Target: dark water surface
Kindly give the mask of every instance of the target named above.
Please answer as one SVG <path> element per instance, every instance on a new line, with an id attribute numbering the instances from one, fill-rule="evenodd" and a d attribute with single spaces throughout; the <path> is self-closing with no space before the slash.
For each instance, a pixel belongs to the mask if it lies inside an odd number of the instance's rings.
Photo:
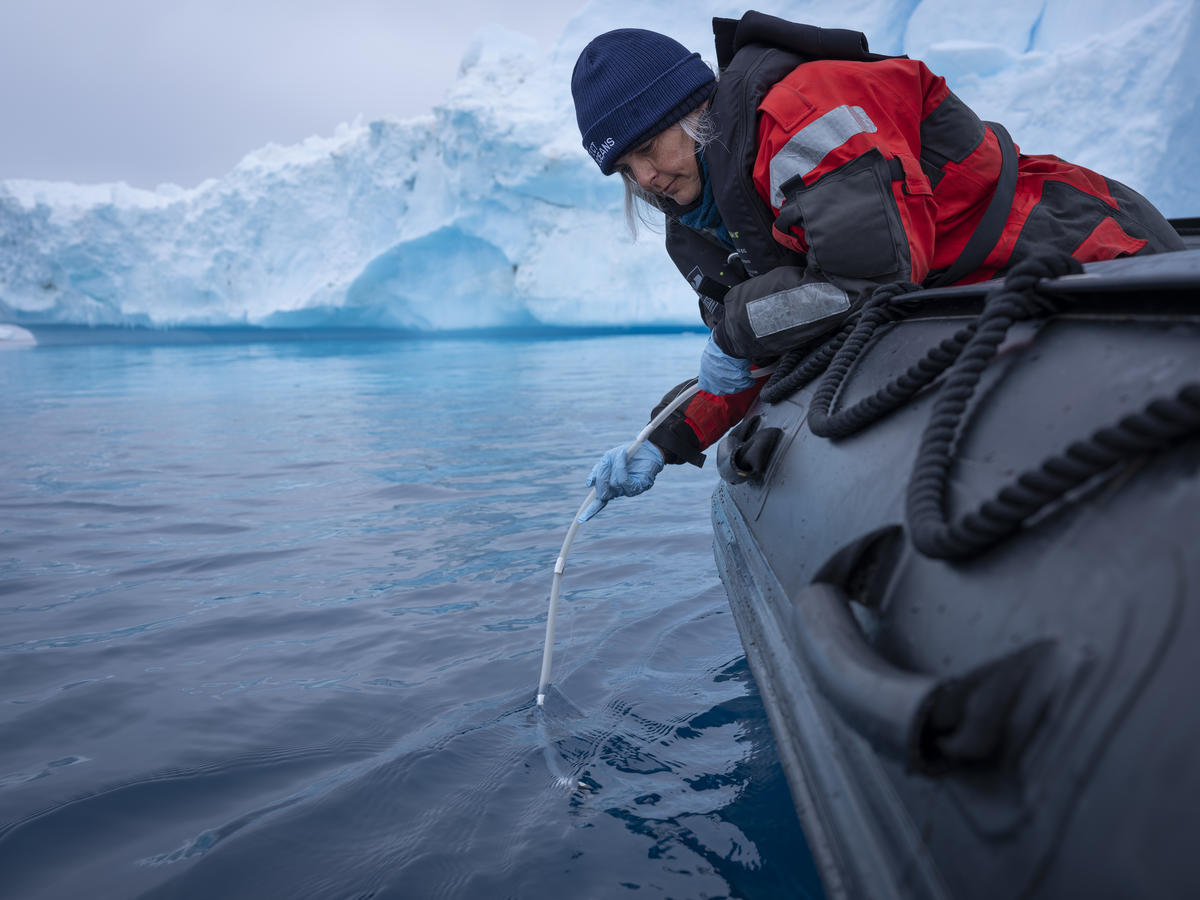
<path id="1" fill-rule="evenodd" d="M 0 896 L 19 898 L 795 897 L 819 891 L 712 558 L 708 502 L 716 469 L 670 468 L 648 496 L 615 502 L 580 532 L 566 572 L 552 693 L 542 713 L 533 705 L 552 565 L 596 455 L 634 436 L 663 390 L 693 373 L 703 339 L 695 334 L 549 341 L 361 341 L 173 346 L 83 345 L 0 352 Z"/>

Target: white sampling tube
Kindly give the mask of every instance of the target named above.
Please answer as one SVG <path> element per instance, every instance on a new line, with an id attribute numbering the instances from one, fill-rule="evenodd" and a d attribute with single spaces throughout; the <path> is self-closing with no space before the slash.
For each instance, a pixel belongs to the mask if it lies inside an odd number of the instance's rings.
<path id="1" fill-rule="evenodd" d="M 551 672 L 556 617 L 563 574 L 570 548 L 580 525 L 579 517 L 596 496 L 596 489 L 592 488 L 572 519 L 554 567 L 549 604 L 542 663 L 536 698 L 536 706 L 543 706 Z M 630 461 L 652 432 L 674 412 L 701 390 L 697 383 L 682 391 L 656 416 L 646 425 L 626 450 L 626 460 Z M 773 370 L 773 366 L 753 370 L 751 374 L 756 378 L 767 377 Z"/>

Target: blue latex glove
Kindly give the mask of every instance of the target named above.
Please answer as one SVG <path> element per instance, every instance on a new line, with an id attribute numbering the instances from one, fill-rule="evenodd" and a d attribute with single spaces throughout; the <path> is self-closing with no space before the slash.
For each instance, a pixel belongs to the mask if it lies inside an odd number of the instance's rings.
<path id="1" fill-rule="evenodd" d="M 596 488 L 596 499 L 580 514 L 578 521 L 582 523 L 593 517 L 612 499 L 619 496 L 634 496 L 649 489 L 664 466 L 664 458 L 656 446 L 645 441 L 627 463 L 625 456 L 629 444 L 618 445 L 607 451 L 593 469 L 587 480 L 587 486 Z"/>
<path id="2" fill-rule="evenodd" d="M 737 393 L 750 387 L 755 383 L 749 373 L 751 365 L 750 360 L 738 359 L 730 356 L 720 349 L 710 335 L 701 356 L 698 381 L 700 389 L 712 394 L 725 395 Z"/>

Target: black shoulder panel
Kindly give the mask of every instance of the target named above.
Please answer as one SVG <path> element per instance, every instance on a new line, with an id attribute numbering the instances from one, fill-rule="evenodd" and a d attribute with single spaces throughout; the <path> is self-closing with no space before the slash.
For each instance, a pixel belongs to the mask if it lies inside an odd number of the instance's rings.
<path id="1" fill-rule="evenodd" d="M 716 202 L 738 253 L 750 275 L 756 275 L 781 265 L 804 265 L 804 258 L 776 242 L 772 236 L 773 214 L 754 189 L 752 173 L 757 150 L 757 109 L 769 89 L 805 60 L 801 57 L 780 49 L 752 46 L 738 52 L 721 77 L 710 105 L 718 136 L 704 151 L 713 183 Z"/>

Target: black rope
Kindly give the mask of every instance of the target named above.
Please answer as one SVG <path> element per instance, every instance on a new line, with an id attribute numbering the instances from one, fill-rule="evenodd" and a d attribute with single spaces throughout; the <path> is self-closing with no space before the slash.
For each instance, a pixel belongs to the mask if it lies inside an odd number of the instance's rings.
<path id="1" fill-rule="evenodd" d="M 830 362 L 853 330 L 858 317 L 850 320 L 837 332 L 814 350 L 810 347 L 803 347 L 790 351 L 781 358 L 759 396 L 765 403 L 773 404 L 786 399 L 801 389 L 827 368 Z"/>
<path id="2" fill-rule="evenodd" d="M 906 302 L 901 295 L 918 289 L 917 285 L 901 283 L 878 287 L 858 315 L 798 368 L 798 363 L 808 355 L 806 350 L 792 351 L 781 360 L 761 396 L 765 403 L 775 403 L 787 398 L 824 371 L 830 370 L 814 397 L 808 423 L 816 435 L 839 439 L 857 432 L 902 405 L 944 371 L 955 359 L 974 331 L 974 323 L 930 349 L 922 359 L 874 394 L 842 412 L 830 412 L 830 406 L 864 348 L 884 324 L 897 322 L 920 307 L 917 301 Z"/>
<path id="3" fill-rule="evenodd" d="M 855 339 L 855 346 L 859 348 L 851 352 L 842 349 L 851 336 L 861 334 L 867 314 L 884 306 L 898 294 L 917 289 L 916 284 L 892 283 L 877 287 L 860 310 L 855 312 L 837 333 L 813 350 L 809 347 L 802 347 L 785 354 L 777 364 L 775 370 L 759 397 L 766 403 L 773 404 L 787 399 L 829 368 L 834 359 L 849 360 L 845 365 L 847 369 L 858 355 L 865 340 Z M 865 324 L 869 329 L 867 337 L 881 324 L 873 319 Z M 905 307 L 906 312 L 915 307 Z"/>
<path id="4" fill-rule="evenodd" d="M 1200 383 L 1186 384 L 1174 397 L 1154 399 L 1142 410 L 1071 444 L 1063 453 L 1047 458 L 1037 467 L 1024 472 L 973 511 L 951 524 L 945 514 L 947 480 L 953 460 L 953 447 L 965 410 L 982 374 L 1014 320 L 1055 312 L 1060 301 L 1037 292 L 1041 279 L 1081 271 L 1079 264 L 1068 256 L 1029 258 L 1013 267 L 1002 286 L 990 293 L 973 335 L 946 376 L 921 441 L 908 487 L 907 504 L 908 529 L 914 546 L 925 556 L 959 560 L 971 557 L 1017 531 L 1026 520 L 1073 489 L 1132 456 L 1161 448 L 1178 439 L 1200 431 Z"/>
<path id="5" fill-rule="evenodd" d="M 906 302 L 902 295 L 920 289 L 913 283 L 895 283 L 878 287 L 865 305 L 854 329 L 835 356 L 814 395 L 808 418 L 809 428 L 819 436 L 837 439 L 856 433 L 900 406 L 952 364 L 973 332 L 973 328 L 964 329 L 930 349 L 923 358 L 891 382 L 845 411 L 831 411 L 834 399 L 844 385 L 850 371 L 868 344 L 883 325 L 901 320 L 919 307 L 913 302 Z"/>

